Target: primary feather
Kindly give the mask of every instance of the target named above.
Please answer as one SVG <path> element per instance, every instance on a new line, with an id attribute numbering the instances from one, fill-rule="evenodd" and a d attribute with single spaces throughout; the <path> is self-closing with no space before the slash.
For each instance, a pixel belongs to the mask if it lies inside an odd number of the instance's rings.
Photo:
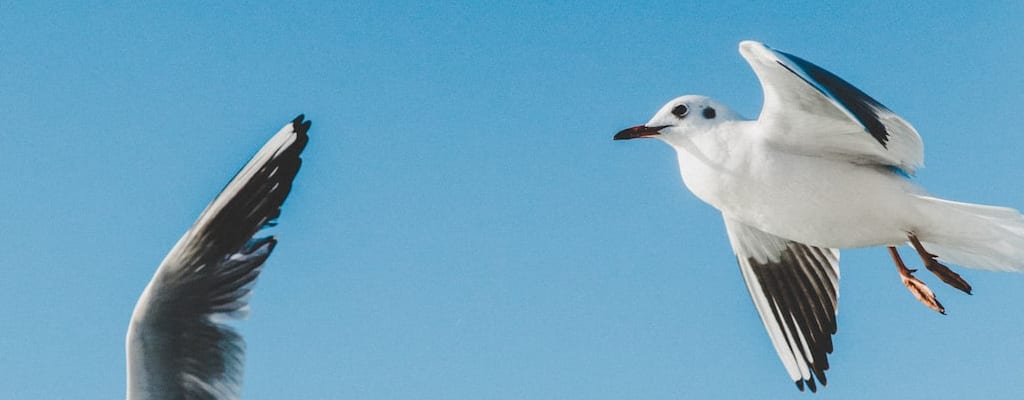
<path id="1" fill-rule="evenodd" d="M 301 115 L 282 129 L 244 166 L 205 210 L 164 259 L 138 301 L 132 315 L 126 339 L 128 380 L 127 399 L 134 400 L 237 399 L 240 394 L 244 349 L 244 339 L 223 321 L 246 316 L 251 287 L 277 242 L 274 237 L 254 237 L 259 230 L 271 224 L 278 216 L 301 164 L 300 155 L 307 143 L 310 124 Z"/>

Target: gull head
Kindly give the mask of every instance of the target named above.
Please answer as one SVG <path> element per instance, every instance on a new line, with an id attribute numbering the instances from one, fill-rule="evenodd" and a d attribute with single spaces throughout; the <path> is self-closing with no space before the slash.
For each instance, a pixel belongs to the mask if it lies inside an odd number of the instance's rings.
<path id="1" fill-rule="evenodd" d="M 640 138 L 658 138 L 671 144 L 675 141 L 683 139 L 692 134 L 711 131 L 723 123 L 732 121 L 743 120 L 740 116 L 730 109 L 717 101 L 706 96 L 692 95 L 686 95 L 672 100 L 663 106 L 646 124 L 625 129 L 614 135 L 614 140 L 624 140 Z"/>

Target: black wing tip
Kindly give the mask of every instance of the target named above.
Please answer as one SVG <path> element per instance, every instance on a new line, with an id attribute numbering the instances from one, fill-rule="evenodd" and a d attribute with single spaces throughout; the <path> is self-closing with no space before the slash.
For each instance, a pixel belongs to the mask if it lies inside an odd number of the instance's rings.
<path id="1" fill-rule="evenodd" d="M 304 114 L 299 114 L 296 118 L 292 120 L 292 126 L 294 131 L 298 134 L 302 136 L 306 136 L 308 131 L 311 126 L 311 120 L 305 120 Z"/>
<path id="2" fill-rule="evenodd" d="M 291 145 L 295 150 L 297 156 L 304 150 L 308 142 L 308 131 L 311 126 L 311 120 L 305 120 L 304 114 L 300 114 L 291 121 L 292 131 L 296 136 L 297 140 Z"/>
<path id="3" fill-rule="evenodd" d="M 797 387 L 801 392 L 805 392 L 805 388 L 809 390 L 813 393 L 816 393 L 818 389 L 818 383 L 823 388 L 827 386 L 827 380 L 824 374 L 824 371 L 814 371 L 810 378 L 806 379 L 798 379 L 794 381 Z M 815 377 L 818 377 L 816 382 Z"/>
<path id="4" fill-rule="evenodd" d="M 805 387 L 813 393 L 818 393 L 818 386 L 814 382 L 814 377 L 810 377 L 812 378 L 808 380 L 800 380 L 796 381 L 797 387 L 802 393 Z M 824 381 L 820 382 L 822 388 L 824 388 L 826 385 Z"/>

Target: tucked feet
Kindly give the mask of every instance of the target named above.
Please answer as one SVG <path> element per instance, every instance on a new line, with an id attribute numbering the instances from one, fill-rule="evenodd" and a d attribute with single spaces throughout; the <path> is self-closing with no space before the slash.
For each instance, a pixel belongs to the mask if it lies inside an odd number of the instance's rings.
<path id="1" fill-rule="evenodd" d="M 937 299 L 933 291 L 932 291 L 921 281 L 912 275 L 917 270 L 912 270 L 907 268 L 900 257 L 895 247 L 888 247 L 891 256 L 896 265 L 902 281 L 904 285 L 908 288 L 915 298 L 928 307 L 942 314 L 945 314 L 944 308 Z"/>
<path id="2" fill-rule="evenodd" d="M 909 234 L 908 237 L 912 245 L 918 253 L 927 269 L 940 278 L 943 282 L 968 294 L 971 294 L 972 289 L 971 285 L 967 282 L 958 274 L 936 260 L 936 255 L 930 253 L 926 251 L 921 243 L 914 234 Z"/>

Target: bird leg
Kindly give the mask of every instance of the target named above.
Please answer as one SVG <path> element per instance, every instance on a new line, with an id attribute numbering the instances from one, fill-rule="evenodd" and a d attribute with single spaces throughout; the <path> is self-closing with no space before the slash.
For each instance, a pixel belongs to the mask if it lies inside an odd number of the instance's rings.
<path id="1" fill-rule="evenodd" d="M 895 247 L 890 246 L 888 249 L 893 260 L 896 265 L 903 284 L 908 288 L 915 298 L 928 307 L 942 314 L 945 314 L 944 308 L 938 300 L 933 292 L 921 281 L 912 275 L 917 270 L 912 270 L 907 268 L 900 257 Z"/>
<path id="2" fill-rule="evenodd" d="M 971 294 L 972 289 L 971 285 L 967 282 L 959 275 L 946 266 L 940 263 L 936 259 L 936 255 L 930 253 L 925 250 L 921 243 L 915 235 L 911 233 L 908 237 L 912 245 L 918 253 L 927 269 L 940 278 L 943 282 L 968 294 Z"/>

